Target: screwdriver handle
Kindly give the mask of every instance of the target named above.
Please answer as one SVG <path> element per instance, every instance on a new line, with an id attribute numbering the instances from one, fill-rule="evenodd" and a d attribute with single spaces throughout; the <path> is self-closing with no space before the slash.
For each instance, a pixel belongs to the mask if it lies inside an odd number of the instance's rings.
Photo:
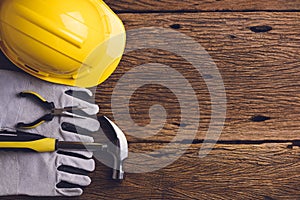
<path id="1" fill-rule="evenodd" d="M 56 146 L 57 140 L 53 138 L 47 138 L 40 135 L 33 134 L 29 133 L 19 132 L 11 132 L 3 131 L 5 132 L 0 132 L 0 150 L 4 150 L 25 151 L 46 152 L 52 152 L 56 150 Z"/>

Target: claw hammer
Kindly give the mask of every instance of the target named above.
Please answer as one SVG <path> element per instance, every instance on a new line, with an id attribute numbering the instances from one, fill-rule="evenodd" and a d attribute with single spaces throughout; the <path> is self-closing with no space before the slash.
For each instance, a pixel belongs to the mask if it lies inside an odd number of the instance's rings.
<path id="1" fill-rule="evenodd" d="M 97 118 L 103 131 L 106 136 L 110 141 L 106 150 L 113 158 L 113 173 L 112 178 L 117 180 L 121 180 L 124 179 L 124 172 L 123 165 L 124 161 L 128 156 L 128 145 L 127 140 L 124 133 L 123 132 L 118 126 L 105 116 L 102 116 Z"/>

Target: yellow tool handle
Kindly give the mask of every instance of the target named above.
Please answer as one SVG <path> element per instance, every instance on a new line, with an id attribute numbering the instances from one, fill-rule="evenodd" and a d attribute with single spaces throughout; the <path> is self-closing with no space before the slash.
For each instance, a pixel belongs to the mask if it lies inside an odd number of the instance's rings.
<path id="1" fill-rule="evenodd" d="M 28 91 L 24 91 L 19 94 L 26 96 L 27 95 L 31 95 L 36 97 L 40 100 L 44 102 L 46 102 L 46 99 L 45 99 L 40 95 L 37 93 L 33 91 L 27 90 Z"/>
<path id="2" fill-rule="evenodd" d="M 44 108 L 49 109 L 50 109 L 50 110 L 55 108 L 55 106 L 53 102 L 49 102 L 39 94 L 33 91 L 27 90 L 29 91 L 24 91 L 19 93 L 19 96 L 22 97 L 32 98 L 33 99 L 40 103 Z"/>
<path id="3" fill-rule="evenodd" d="M 38 152 L 52 152 L 56 150 L 56 139 L 52 138 L 45 138 L 41 139 L 32 141 L 4 141 L 0 142 L 0 149 L 5 149 L 20 150 L 27 149 L 32 150 Z"/>

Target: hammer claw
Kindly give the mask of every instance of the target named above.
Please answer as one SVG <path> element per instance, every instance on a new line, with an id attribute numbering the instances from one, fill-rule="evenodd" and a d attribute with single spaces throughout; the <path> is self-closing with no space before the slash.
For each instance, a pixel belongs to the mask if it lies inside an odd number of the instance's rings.
<path id="1" fill-rule="evenodd" d="M 107 152 L 111 154 L 112 155 L 114 164 L 113 165 L 113 173 L 112 178 L 117 180 L 121 180 L 124 179 L 124 172 L 123 165 L 124 161 L 128 156 L 128 145 L 127 140 L 124 133 L 123 132 L 117 125 L 105 116 L 103 116 L 98 118 L 99 121 L 105 135 L 109 138 L 111 143 L 108 146 Z"/>

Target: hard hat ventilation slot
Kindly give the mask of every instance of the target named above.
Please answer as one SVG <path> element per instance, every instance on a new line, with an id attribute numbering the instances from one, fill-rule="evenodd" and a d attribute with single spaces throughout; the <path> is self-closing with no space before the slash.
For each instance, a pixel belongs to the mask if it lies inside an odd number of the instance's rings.
<path id="1" fill-rule="evenodd" d="M 25 64 L 25 67 L 34 72 L 39 73 L 39 71 Z"/>

